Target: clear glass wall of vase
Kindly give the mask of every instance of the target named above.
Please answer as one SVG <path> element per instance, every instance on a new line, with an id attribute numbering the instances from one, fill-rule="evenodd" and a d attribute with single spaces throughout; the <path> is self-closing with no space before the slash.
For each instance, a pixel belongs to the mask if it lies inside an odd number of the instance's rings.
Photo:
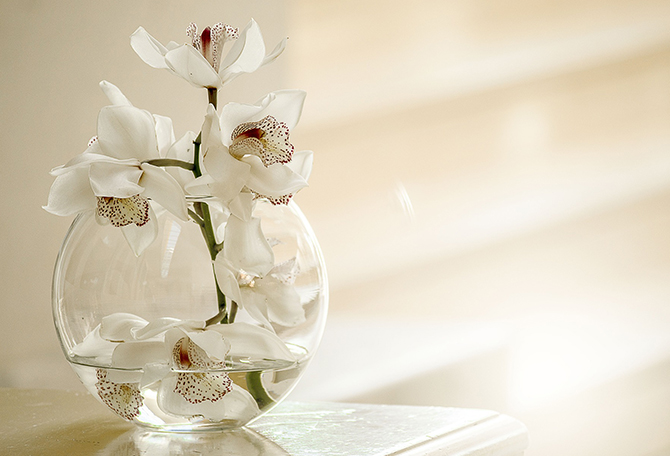
<path id="1" fill-rule="evenodd" d="M 270 410 L 293 389 L 319 344 L 327 314 L 328 288 L 325 266 L 316 238 L 297 204 L 274 205 L 264 199 L 256 201 L 251 224 L 260 222 L 262 231 L 239 229 L 234 236 L 229 214 L 204 199 L 188 202 L 193 220 L 183 221 L 152 203 L 150 226 L 153 241 L 137 255 L 127 239 L 137 240 L 138 226 L 115 228 L 91 212 L 78 215 L 66 235 L 55 266 L 52 294 L 54 321 L 65 356 L 89 392 L 121 418 L 158 430 L 183 432 L 230 429 L 243 426 Z M 238 266 L 243 248 L 258 249 L 271 251 L 271 268 L 243 270 Z M 216 239 L 208 244 L 201 216 L 205 207 Z M 234 249 L 232 243 L 248 244 Z M 224 258 L 229 250 L 231 259 Z"/>

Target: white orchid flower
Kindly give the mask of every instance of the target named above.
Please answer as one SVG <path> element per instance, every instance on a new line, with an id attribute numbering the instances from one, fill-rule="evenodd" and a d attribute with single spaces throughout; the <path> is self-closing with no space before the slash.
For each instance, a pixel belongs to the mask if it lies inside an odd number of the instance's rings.
<path id="1" fill-rule="evenodd" d="M 99 223 L 109 223 L 120 228 L 136 254 L 140 254 L 156 238 L 157 228 L 149 199 L 154 201 L 183 220 L 187 220 L 187 212 L 183 189 L 177 181 L 163 169 L 151 164 L 151 160 L 161 158 L 175 142 L 171 120 L 166 117 L 153 115 L 132 105 L 116 86 L 102 80 L 100 86 L 113 104 L 101 109 L 98 117 L 97 136 L 92 139 L 84 152 L 67 163 L 50 171 L 56 178 L 50 190 L 46 210 L 57 215 L 66 216 L 95 208 Z"/>
<path id="2" fill-rule="evenodd" d="M 250 165 L 251 169 L 247 186 L 256 197 L 265 197 L 274 204 L 287 204 L 292 195 L 298 190 L 306 186 L 312 167 L 312 151 L 294 152 L 294 147 L 289 141 L 289 132 L 293 130 L 300 119 L 305 99 L 306 93 L 300 90 L 281 90 L 270 93 L 253 104 L 229 103 L 223 107 L 220 119 L 220 127 L 222 142 L 228 148 L 231 155 Z"/>
<path id="3" fill-rule="evenodd" d="M 215 261 L 215 270 L 217 281 L 222 291 L 250 314 L 257 321 L 269 329 L 273 329 L 271 323 L 276 323 L 282 326 L 293 327 L 305 321 L 305 314 L 300 296 L 293 285 L 298 272 L 297 263 L 295 258 L 275 266 L 262 276 L 251 273 L 247 270 L 241 269 L 232 264 L 225 256 L 220 255 Z"/>
<path id="4" fill-rule="evenodd" d="M 188 186 L 190 191 L 215 196 L 228 206 L 242 193 L 250 193 L 256 198 L 266 198 L 274 204 L 287 204 L 293 194 L 306 186 L 311 169 L 312 151 L 295 152 L 289 140 L 289 132 L 298 122 L 306 93 L 298 90 L 285 90 L 271 93 L 253 105 L 230 103 L 223 107 L 221 117 L 210 104 L 202 131 L 203 170 L 205 174 Z"/>
<path id="5" fill-rule="evenodd" d="M 269 54 L 265 55 L 265 45 L 258 24 L 252 19 L 239 34 L 238 29 L 219 22 L 212 27 L 207 27 L 199 34 L 196 24 L 192 23 L 187 27 L 187 33 L 192 43 L 181 45 L 172 41 L 165 47 L 140 26 L 131 36 L 131 46 L 142 60 L 150 66 L 167 70 L 181 77 L 196 87 L 211 88 L 219 88 L 241 74 L 254 72 L 260 67 L 273 61 L 284 51 L 286 39 L 282 40 Z M 226 43 L 231 41 L 235 42 L 224 57 L 223 52 Z"/>
<path id="6" fill-rule="evenodd" d="M 157 391 L 157 404 L 164 413 L 177 416 L 202 415 L 211 420 L 234 419 L 249 419 L 258 413 L 258 404 L 246 390 L 234 384 L 225 370 L 226 359 L 274 359 L 294 362 L 295 357 L 277 336 L 265 329 L 241 322 L 225 325 L 206 326 L 205 321 L 162 318 L 149 322 L 138 316 L 126 313 L 117 313 L 108 316 L 78 345 L 73 348 L 73 354 L 109 361 L 111 367 L 124 370 L 97 369 L 94 384 L 100 399 L 119 415 L 130 420 L 138 415 L 143 404 L 142 390 L 149 387 Z"/>

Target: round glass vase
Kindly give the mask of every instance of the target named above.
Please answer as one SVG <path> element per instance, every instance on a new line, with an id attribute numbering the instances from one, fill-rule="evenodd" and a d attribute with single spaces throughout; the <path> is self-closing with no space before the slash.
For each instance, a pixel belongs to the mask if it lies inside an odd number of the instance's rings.
<path id="1" fill-rule="evenodd" d="M 99 223 L 93 212 L 81 213 L 73 222 L 64 240 L 55 265 L 52 293 L 53 317 L 65 357 L 89 392 L 119 416 L 137 424 L 164 431 L 192 431 L 229 429 L 243 426 L 270 410 L 293 389 L 317 348 L 323 331 L 327 311 L 328 289 L 325 266 L 318 243 L 308 223 L 296 204 L 274 205 L 265 200 L 257 200 L 252 216 L 261 219 L 262 231 L 273 251 L 275 265 L 292 265 L 291 274 L 241 279 L 242 271 L 237 275 L 241 287 L 254 287 L 272 281 L 265 289 L 275 290 L 256 297 L 256 306 L 237 305 L 227 300 L 228 312 L 220 312 L 221 301 L 211 256 L 199 225 L 192 221 L 183 221 L 154 205 L 157 237 L 138 257 L 133 251 L 120 228 Z M 291 295 L 293 322 L 286 327 L 272 320 L 273 306 L 285 306 L 286 302 L 273 302 Z M 224 347 L 225 359 L 213 358 L 207 347 Z M 134 362 L 122 361 L 130 351 Z M 224 222 L 217 233 L 223 235 Z"/>

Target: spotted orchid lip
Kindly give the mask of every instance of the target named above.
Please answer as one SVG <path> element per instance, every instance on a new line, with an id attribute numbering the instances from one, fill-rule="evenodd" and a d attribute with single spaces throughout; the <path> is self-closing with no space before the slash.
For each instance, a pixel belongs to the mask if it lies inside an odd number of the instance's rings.
<path id="1" fill-rule="evenodd" d="M 198 404 L 205 401 L 216 402 L 232 391 L 233 383 L 227 373 L 191 372 L 180 371 L 177 375 L 177 379 L 173 391 L 181 395 L 184 399 L 192 404 Z M 173 363 L 181 369 L 198 369 L 219 368 L 223 367 L 224 363 L 211 358 L 188 337 L 183 337 L 177 341 L 173 348 Z"/>
<path id="2" fill-rule="evenodd" d="M 186 33 L 191 39 L 192 45 L 196 50 L 200 51 L 203 56 L 210 64 L 214 70 L 218 72 L 221 61 L 221 55 L 224 44 L 229 41 L 236 40 L 239 36 L 239 30 L 229 25 L 218 22 L 213 27 L 207 26 L 199 35 L 197 25 L 193 22 L 186 28 Z"/>
<path id="3" fill-rule="evenodd" d="M 246 154 L 250 154 L 258 156 L 266 167 L 276 163 L 286 164 L 291 161 L 294 150 L 294 146 L 290 143 L 289 136 L 290 132 L 288 127 L 284 122 L 280 122 L 274 117 L 269 115 L 256 122 L 246 122 L 239 125 L 234 129 L 231 135 L 232 144 L 229 149 L 231 154 L 235 156 L 242 156 Z"/>
<path id="4" fill-rule="evenodd" d="M 97 197 L 97 201 L 96 216 L 107 218 L 114 227 L 121 227 L 129 225 L 133 223 L 139 227 L 144 226 L 149 220 L 150 209 L 148 200 L 138 194 L 127 198 L 101 197 Z"/>
<path id="5" fill-rule="evenodd" d="M 137 383 L 118 383 L 110 381 L 107 377 L 107 372 L 103 369 L 96 369 L 96 388 L 100 398 L 110 409 L 123 418 L 130 421 L 140 414 L 140 408 L 143 404 L 143 399 Z"/>
<path id="6" fill-rule="evenodd" d="M 266 168 L 274 164 L 286 164 L 291 162 L 295 147 L 290 143 L 288 126 L 283 122 L 278 122 L 275 117 L 269 115 L 256 122 L 246 122 L 239 125 L 234 129 L 231 135 L 231 144 L 228 151 L 238 159 L 248 154 L 258 156 Z M 270 201 L 273 205 L 288 204 L 294 193 L 271 196 L 249 188 L 255 199 L 264 198 Z"/>

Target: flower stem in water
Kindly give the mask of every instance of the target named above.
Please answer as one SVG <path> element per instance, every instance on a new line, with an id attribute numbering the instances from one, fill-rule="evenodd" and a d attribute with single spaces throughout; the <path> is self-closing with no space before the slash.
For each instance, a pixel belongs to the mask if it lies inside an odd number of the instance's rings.
<path id="1" fill-rule="evenodd" d="M 254 398 L 261 409 L 265 407 L 274 403 L 275 401 L 269 396 L 262 383 L 262 371 L 254 371 L 246 373 L 246 378 L 247 388 L 249 392 Z"/>
<path id="2" fill-rule="evenodd" d="M 219 253 L 222 249 L 222 244 L 217 244 L 210 212 L 208 204 L 201 202 L 195 202 L 194 207 L 196 217 L 192 218 L 199 224 L 209 251 L 211 260 L 214 261 Z M 231 308 L 229 312 L 224 312 L 227 306 L 225 294 L 221 290 L 215 277 L 215 281 L 219 314 L 223 315 L 220 323 L 233 323 L 236 311 L 236 306 L 231 301 Z M 202 131 L 194 141 L 194 158 L 191 170 L 196 178 L 201 177 L 202 173 L 200 158 L 200 150 L 202 138 Z M 217 103 L 217 89 L 213 88 L 208 88 L 208 100 L 216 109 Z"/>

